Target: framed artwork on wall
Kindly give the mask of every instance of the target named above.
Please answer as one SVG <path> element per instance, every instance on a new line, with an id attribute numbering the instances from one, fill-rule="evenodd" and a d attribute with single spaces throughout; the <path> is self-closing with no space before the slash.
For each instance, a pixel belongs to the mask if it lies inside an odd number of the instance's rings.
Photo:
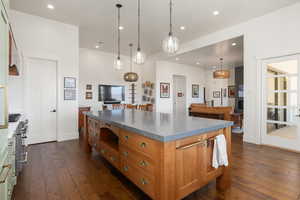
<path id="1" fill-rule="evenodd" d="M 228 97 L 231 98 L 235 98 L 236 96 L 236 87 L 234 86 L 228 86 Z"/>
<path id="2" fill-rule="evenodd" d="M 93 99 L 93 93 L 91 92 L 86 92 L 86 99 L 89 100 Z"/>
<path id="3" fill-rule="evenodd" d="M 213 98 L 220 98 L 220 91 L 213 91 Z"/>
<path id="4" fill-rule="evenodd" d="M 75 89 L 76 87 L 76 78 L 72 77 L 64 77 L 64 88 L 71 88 Z"/>
<path id="5" fill-rule="evenodd" d="M 64 100 L 76 100 L 76 90 L 74 89 L 64 89 Z"/>
<path id="6" fill-rule="evenodd" d="M 91 84 L 87 84 L 86 86 L 86 90 L 92 90 L 92 85 Z"/>
<path id="7" fill-rule="evenodd" d="M 199 98 L 199 85 L 197 84 L 192 84 L 192 98 Z"/>
<path id="8" fill-rule="evenodd" d="M 161 82 L 160 85 L 160 98 L 170 98 L 170 83 L 165 83 Z"/>

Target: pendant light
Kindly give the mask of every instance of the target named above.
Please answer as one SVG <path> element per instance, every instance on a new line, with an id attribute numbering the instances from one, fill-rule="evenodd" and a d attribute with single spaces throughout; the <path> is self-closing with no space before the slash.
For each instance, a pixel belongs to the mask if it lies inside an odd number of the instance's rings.
<path id="1" fill-rule="evenodd" d="M 132 50 L 133 44 L 129 44 L 130 48 L 130 72 L 125 73 L 124 76 L 124 80 L 127 82 L 136 82 L 138 79 L 139 78 L 137 73 L 133 72 L 132 67 L 133 69 L 132 56 Z"/>
<path id="2" fill-rule="evenodd" d="M 223 67 L 223 58 L 220 58 L 220 69 L 213 72 L 213 77 L 216 79 L 228 79 L 230 77 L 230 73 L 229 70 L 224 70 Z"/>
<path id="3" fill-rule="evenodd" d="M 122 7 L 122 5 L 120 4 L 116 4 L 118 14 L 117 25 L 118 40 L 117 43 L 118 53 L 116 54 L 118 54 L 114 62 L 114 65 L 115 69 L 120 70 L 123 68 L 123 64 L 121 60 L 120 51 L 120 10 Z"/>
<path id="4" fill-rule="evenodd" d="M 134 60 L 135 63 L 140 65 L 143 64 L 144 64 L 146 58 L 145 54 L 141 51 L 141 47 L 140 42 L 141 44 L 140 39 L 141 41 L 140 36 L 140 0 L 138 0 L 138 45 L 136 54 Z"/>
<path id="5" fill-rule="evenodd" d="M 169 34 L 167 38 L 163 41 L 163 49 L 166 53 L 171 54 L 173 54 L 177 52 L 179 48 L 179 41 L 173 34 L 173 28 L 172 19 L 172 15 L 173 9 L 172 11 L 173 5 L 172 0 L 170 0 L 170 25 L 169 23 L 170 29 Z"/>

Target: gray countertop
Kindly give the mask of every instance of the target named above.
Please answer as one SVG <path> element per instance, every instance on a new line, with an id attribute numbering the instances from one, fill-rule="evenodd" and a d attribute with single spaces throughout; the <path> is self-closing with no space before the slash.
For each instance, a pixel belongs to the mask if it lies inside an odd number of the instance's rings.
<path id="1" fill-rule="evenodd" d="M 191 117 L 184 113 L 172 114 L 155 112 L 151 112 L 135 110 L 109 110 L 94 112 L 85 112 L 88 116 L 94 119 L 101 120 L 105 122 L 110 123 L 118 127 L 131 131 L 135 132 L 149 138 L 163 142 L 171 141 L 199 134 L 217 130 L 228 127 L 233 125 L 233 122 L 229 121 L 218 120 L 195 117 Z"/>

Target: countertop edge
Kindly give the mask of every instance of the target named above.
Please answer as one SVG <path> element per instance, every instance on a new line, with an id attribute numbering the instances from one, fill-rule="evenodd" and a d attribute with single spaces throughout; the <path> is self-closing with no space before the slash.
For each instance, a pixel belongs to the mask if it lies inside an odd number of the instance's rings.
<path id="1" fill-rule="evenodd" d="M 104 119 L 100 118 L 101 117 L 96 116 L 89 112 L 84 112 L 86 115 L 94 119 L 103 121 L 107 123 L 111 123 L 113 125 L 126 130 L 134 132 L 143 136 L 147 137 L 151 139 L 157 140 L 161 142 L 169 142 L 181 139 L 192 136 L 214 131 L 232 126 L 234 123 L 231 121 L 224 121 L 224 124 L 217 125 L 207 128 L 203 128 L 191 131 L 189 131 L 182 133 L 178 133 L 177 135 L 171 136 L 166 136 L 164 137 L 156 135 L 150 132 L 144 131 L 143 130 L 128 126 L 125 125 L 121 123 L 117 123 L 117 122 Z"/>

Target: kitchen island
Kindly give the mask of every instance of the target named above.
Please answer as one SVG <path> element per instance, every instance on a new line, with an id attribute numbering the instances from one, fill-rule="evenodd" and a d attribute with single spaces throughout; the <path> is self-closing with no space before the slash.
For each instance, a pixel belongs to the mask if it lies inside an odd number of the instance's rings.
<path id="1" fill-rule="evenodd" d="M 143 191 L 151 198 L 157 200 L 177 200 L 181 199 L 205 185 L 216 178 L 218 190 L 225 190 L 230 186 L 231 146 L 231 127 L 233 123 L 228 121 L 216 120 L 194 117 L 190 117 L 185 114 L 171 114 L 152 112 L 133 110 L 108 110 L 96 112 L 86 112 L 84 123 L 84 140 L 89 148 L 97 151 L 111 164 Z M 216 169 L 212 167 L 212 158 L 214 142 L 214 138 L 223 133 L 227 142 L 227 149 L 229 166 Z"/>

